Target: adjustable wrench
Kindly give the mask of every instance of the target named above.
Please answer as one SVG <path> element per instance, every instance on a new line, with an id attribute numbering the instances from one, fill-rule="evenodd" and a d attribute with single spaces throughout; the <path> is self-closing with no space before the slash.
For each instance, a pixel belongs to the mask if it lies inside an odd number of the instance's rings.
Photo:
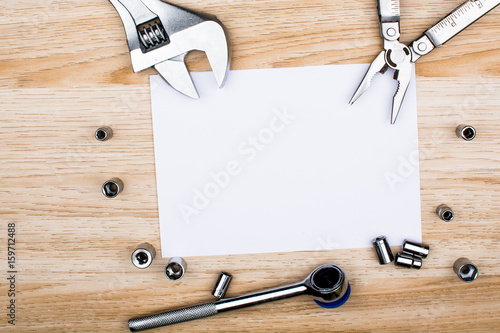
<path id="1" fill-rule="evenodd" d="M 192 81 L 184 61 L 186 54 L 193 50 L 205 51 L 219 87 L 223 87 L 229 68 L 229 48 L 224 27 L 215 17 L 198 13 L 158 0 L 109 0 L 114 6 L 121 18 L 125 29 L 134 72 L 138 72 L 153 66 L 159 73 L 173 88 L 186 95 L 195 99 L 200 98 Z"/>

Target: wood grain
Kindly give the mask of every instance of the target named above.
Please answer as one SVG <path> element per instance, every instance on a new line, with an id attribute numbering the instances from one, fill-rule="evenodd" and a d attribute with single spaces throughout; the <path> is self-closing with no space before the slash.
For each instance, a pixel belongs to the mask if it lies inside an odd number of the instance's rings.
<path id="1" fill-rule="evenodd" d="M 162 270 L 168 259 L 157 259 L 147 271 L 137 271 L 130 263 L 130 254 L 138 243 L 149 242 L 160 250 L 148 76 L 154 71 L 132 73 L 121 21 L 107 0 L 70 1 L 66 0 L 4 0 L 0 7 L 3 46 L 0 50 L 0 143 L 0 195 L 2 263 L 0 297 L 0 330 L 8 332 L 118 332 L 127 330 L 126 322 L 131 317 L 211 300 L 210 291 L 220 269 L 232 272 L 235 276 L 228 297 L 299 280 L 320 263 L 333 262 L 343 266 L 353 289 L 352 298 L 340 310 L 320 310 L 307 296 L 176 325 L 178 331 L 282 332 L 367 331 L 394 332 L 462 331 L 491 332 L 500 330 L 500 138 L 500 11 L 498 7 L 448 43 L 422 59 L 416 64 L 421 178 L 423 237 L 433 250 L 420 271 L 378 265 L 372 249 L 328 250 L 313 252 L 195 258 L 188 258 L 189 272 L 178 284 L 165 280 Z M 296 1 L 180 0 L 176 4 L 216 14 L 230 32 L 233 54 L 232 69 L 270 68 L 370 62 L 381 48 L 375 0 Z M 409 42 L 461 3 L 456 0 L 401 2 L 402 42 Z M 17 224 L 17 326 L 7 325 L 7 223 Z M 461 283 L 451 268 L 456 258 L 468 256 L 481 270 L 478 279 L 470 284 Z M 117 200 L 104 200 L 99 188 L 103 181 L 118 175 L 127 187 Z M 469 143 L 455 138 L 454 129 L 460 122 L 476 126 L 478 137 Z M 449 224 L 438 220 L 433 209 L 443 201 L 453 207 L 457 218 Z M 99 144 L 91 135 L 100 124 L 114 128 L 113 140 Z M 192 53 L 188 59 L 190 70 L 210 70 L 202 53 Z"/>

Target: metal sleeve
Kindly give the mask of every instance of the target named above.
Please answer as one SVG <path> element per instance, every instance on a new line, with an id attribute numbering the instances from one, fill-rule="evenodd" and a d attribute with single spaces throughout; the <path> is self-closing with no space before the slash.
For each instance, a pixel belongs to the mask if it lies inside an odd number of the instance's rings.
<path id="1" fill-rule="evenodd" d="M 129 320 L 128 324 L 131 332 L 136 332 L 170 325 L 178 323 L 211 316 L 218 313 L 215 303 L 208 303 L 181 309 L 140 318 L 133 319 Z"/>

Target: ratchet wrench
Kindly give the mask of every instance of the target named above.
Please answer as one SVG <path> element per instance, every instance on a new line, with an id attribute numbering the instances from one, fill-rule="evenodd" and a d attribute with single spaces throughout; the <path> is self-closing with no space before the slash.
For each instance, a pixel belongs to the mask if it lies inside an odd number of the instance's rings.
<path id="1" fill-rule="evenodd" d="M 129 327 L 130 331 L 135 332 L 169 325 L 201 318 L 212 316 L 222 312 L 239 309 L 255 305 L 302 295 L 309 295 L 321 299 L 327 302 L 315 300 L 317 304 L 326 308 L 333 308 L 338 307 L 345 303 L 349 297 L 350 293 L 350 287 L 345 278 L 345 273 L 339 266 L 331 264 L 326 264 L 317 268 L 304 280 L 298 283 L 242 296 L 230 298 L 224 298 L 217 301 L 194 306 L 141 318 L 133 319 L 129 320 Z"/>

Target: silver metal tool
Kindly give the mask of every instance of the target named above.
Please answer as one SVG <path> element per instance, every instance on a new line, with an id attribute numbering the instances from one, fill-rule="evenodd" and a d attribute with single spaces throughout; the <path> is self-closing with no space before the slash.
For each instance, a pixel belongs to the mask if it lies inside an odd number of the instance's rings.
<path id="1" fill-rule="evenodd" d="M 451 208 L 444 204 L 440 204 L 436 209 L 436 213 L 440 218 L 446 222 L 449 222 L 453 220 L 454 216 L 454 214 Z"/>
<path id="2" fill-rule="evenodd" d="M 422 266 L 422 260 L 420 257 L 414 256 L 404 253 L 398 253 L 396 256 L 395 261 L 395 265 L 410 268 L 420 269 Z"/>
<path id="3" fill-rule="evenodd" d="M 393 99 L 391 123 L 395 123 L 410 81 L 413 63 L 417 61 L 420 57 L 429 53 L 436 47 L 446 42 L 498 5 L 500 0 L 468 0 L 426 31 L 422 36 L 407 46 L 399 42 L 400 34 L 400 13 L 399 0 L 377 0 L 380 25 L 380 34 L 383 39 L 384 49 L 371 64 L 362 81 L 349 103 L 352 105 L 369 87 L 374 76 L 378 73 L 384 73 L 389 67 L 395 70 L 394 79 L 398 80 L 398 87 Z"/>
<path id="4" fill-rule="evenodd" d="M 459 277 L 462 281 L 466 282 L 470 282 L 474 281 L 477 277 L 478 273 L 478 269 L 477 268 L 469 259 L 465 258 L 458 258 L 460 259 L 456 260 L 453 267 L 454 271 Z"/>
<path id="5" fill-rule="evenodd" d="M 348 283 L 345 278 L 345 273 L 339 266 L 331 264 L 326 264 L 317 268 L 304 280 L 298 283 L 242 296 L 223 299 L 213 302 L 190 307 L 136 319 L 132 319 L 128 322 L 130 331 L 135 332 L 211 316 L 224 312 L 243 308 L 264 303 L 288 298 L 301 295 L 308 295 L 328 301 L 333 301 L 338 300 L 347 295 L 349 288 Z"/>
<path id="6" fill-rule="evenodd" d="M 99 141 L 106 141 L 112 138 L 113 134 L 112 128 L 104 126 L 99 128 L 98 128 L 95 133 L 95 138 Z"/>
<path id="7" fill-rule="evenodd" d="M 213 16 L 198 13 L 158 0 L 109 0 L 114 6 L 123 21 L 132 62 L 134 72 L 138 72 L 154 66 L 159 73 L 173 88 L 190 97 L 198 99 L 198 93 L 192 81 L 184 61 L 185 57 L 191 50 L 205 51 L 219 87 L 222 87 L 226 79 L 229 68 L 229 48 L 224 26 Z"/>
<path id="8" fill-rule="evenodd" d="M 220 299 L 224 298 L 228 288 L 232 279 L 232 275 L 229 274 L 225 272 L 221 272 L 216 284 L 212 293 L 216 298 Z"/>
<path id="9" fill-rule="evenodd" d="M 175 257 L 170 260 L 165 269 L 165 273 L 167 277 L 171 280 L 176 281 L 181 279 L 184 275 L 187 268 L 187 264 L 185 260 L 179 257 Z"/>
<path id="10" fill-rule="evenodd" d="M 402 249 L 401 249 L 403 253 L 406 253 L 411 255 L 420 257 L 424 259 L 428 256 L 430 248 L 429 246 L 421 243 L 416 243 L 405 239 L 402 245 Z"/>
<path id="11" fill-rule="evenodd" d="M 118 178 L 113 178 L 113 179 L 106 181 L 102 186 L 102 191 L 103 195 L 107 198 L 114 198 L 118 196 L 123 190 L 124 189 L 124 185 L 122 181 Z"/>
<path id="12" fill-rule="evenodd" d="M 376 251 L 380 264 L 383 265 L 387 264 L 395 260 L 391 249 L 387 240 L 385 236 L 380 236 L 373 240 L 372 243 Z"/>
<path id="13" fill-rule="evenodd" d="M 132 253 L 131 259 L 134 266 L 140 269 L 144 269 L 149 267 L 153 261 L 156 254 L 155 248 L 150 244 L 148 243 L 144 243 L 140 245 L 139 245 L 137 249 Z"/>
<path id="14" fill-rule="evenodd" d="M 476 137 L 476 132 L 475 128 L 469 125 L 461 124 L 463 125 L 459 125 L 456 129 L 456 133 L 457 137 L 461 138 L 467 141 L 471 141 L 472 140 Z"/>

